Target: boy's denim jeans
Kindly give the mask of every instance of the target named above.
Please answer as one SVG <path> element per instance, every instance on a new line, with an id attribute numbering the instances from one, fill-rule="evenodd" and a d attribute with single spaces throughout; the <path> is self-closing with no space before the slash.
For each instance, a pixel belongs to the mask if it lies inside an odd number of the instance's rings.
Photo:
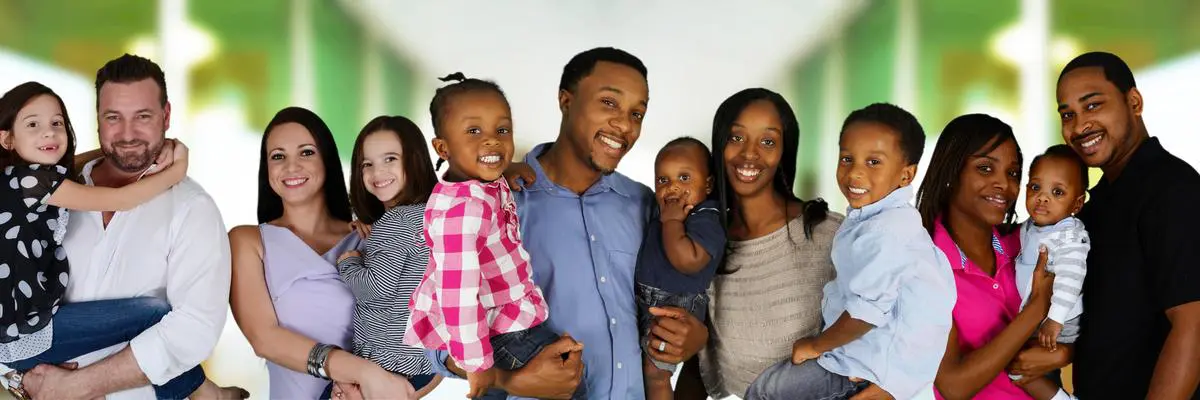
<path id="1" fill-rule="evenodd" d="M 544 322 L 529 329 L 492 336 L 490 340 L 493 348 L 494 368 L 509 371 L 517 370 L 523 367 L 542 351 L 545 347 L 559 339 L 560 335 L 553 332 Z M 586 399 L 586 382 L 580 382 L 573 399 Z M 493 393 L 489 393 L 484 398 L 492 398 Z"/>
<path id="2" fill-rule="evenodd" d="M 648 348 L 650 339 L 650 328 L 655 317 L 648 312 L 650 307 L 664 307 L 668 306 L 683 308 L 702 322 L 706 320 L 708 297 L 705 293 L 695 294 L 680 294 L 674 293 L 641 283 L 636 283 L 636 299 L 638 307 L 638 318 L 640 337 L 640 344 L 644 353 L 649 354 Z M 673 372 L 676 370 L 676 365 L 661 362 L 651 358 L 652 363 L 660 369 Z"/>
<path id="3" fill-rule="evenodd" d="M 118 344 L 130 341 L 139 334 L 157 323 L 172 309 L 166 300 L 154 297 L 131 298 L 71 303 L 63 303 L 53 317 L 53 337 L 50 349 L 29 359 L 5 363 L 8 367 L 23 373 L 40 364 L 61 364 L 80 356 Z M 153 386 L 158 399 L 184 399 L 191 395 L 206 379 L 203 370 L 198 366 L 160 386 Z"/>
<path id="4" fill-rule="evenodd" d="M 871 384 L 867 381 L 853 382 L 847 377 L 829 372 L 819 365 L 816 360 L 808 360 L 798 365 L 793 364 L 790 358 L 772 366 L 760 374 L 748 389 L 744 399 L 749 400 L 772 400 L 776 399 L 815 400 L 844 400 L 865 389 Z"/>

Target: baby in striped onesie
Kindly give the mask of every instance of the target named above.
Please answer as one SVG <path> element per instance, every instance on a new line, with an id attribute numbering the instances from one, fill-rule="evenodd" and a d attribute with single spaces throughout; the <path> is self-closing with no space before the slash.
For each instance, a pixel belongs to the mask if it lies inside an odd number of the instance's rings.
<path id="1" fill-rule="evenodd" d="M 1073 215 L 1083 207 L 1088 180 L 1087 167 L 1074 151 L 1065 145 L 1054 145 L 1033 160 L 1026 190 L 1026 207 L 1030 216 L 1021 229 L 1021 252 L 1017 259 L 1016 281 L 1023 307 L 1030 293 L 1033 273 L 1038 257 L 1039 247 L 1045 245 L 1048 250 L 1047 270 L 1055 275 L 1051 305 L 1048 314 L 1037 335 L 1042 346 L 1052 350 L 1056 348 L 1057 343 L 1074 343 L 1079 333 L 1078 319 L 1082 311 L 1082 288 L 1085 275 L 1087 254 L 1090 249 L 1090 240 L 1082 222 Z"/>

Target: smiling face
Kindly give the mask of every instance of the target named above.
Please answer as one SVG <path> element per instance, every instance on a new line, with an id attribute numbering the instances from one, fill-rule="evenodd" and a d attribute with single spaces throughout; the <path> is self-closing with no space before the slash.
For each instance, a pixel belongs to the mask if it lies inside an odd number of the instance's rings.
<path id="1" fill-rule="evenodd" d="M 563 127 L 569 134 L 568 144 L 576 156 L 585 161 L 595 170 L 605 174 L 615 171 L 619 163 L 638 140 L 648 105 L 648 87 L 645 77 L 634 68 L 618 63 L 602 61 L 596 64 L 590 74 L 580 80 L 573 92 L 561 90 L 559 94 L 560 108 L 564 115 Z"/>
<path id="2" fill-rule="evenodd" d="M 362 162 L 358 167 L 362 169 L 362 177 L 364 186 L 368 192 L 374 196 L 387 207 L 393 206 L 395 201 L 407 182 L 403 164 L 403 149 L 397 133 L 389 130 L 382 130 L 371 133 L 362 141 Z"/>
<path id="3" fill-rule="evenodd" d="M 782 157 L 783 128 L 780 116 L 774 105 L 768 100 L 757 100 L 747 105 L 741 112 L 733 124 L 723 154 L 727 178 L 734 193 L 739 197 L 747 197 L 773 190 L 773 179 Z"/>
<path id="4" fill-rule="evenodd" d="M 901 147 L 900 133 L 884 124 L 875 122 L 856 122 L 846 127 L 840 138 L 840 149 L 837 177 L 840 189 L 852 208 L 859 209 L 883 199 L 894 190 L 909 184 L 916 172 L 916 165 L 909 165 L 907 158 Z"/>
<path id="5" fill-rule="evenodd" d="M 950 211 L 955 214 L 988 226 L 995 226 L 1004 222 L 1007 212 L 1014 204 L 1018 195 L 1022 168 L 1016 143 L 1012 140 L 1006 140 L 985 154 L 975 154 L 967 158 L 965 166 L 959 171 L 959 182 L 950 202 Z M 983 149 L 992 148 L 999 137 L 986 144 Z"/>
<path id="6" fill-rule="evenodd" d="M 128 83 L 108 82 L 103 84 L 99 92 L 98 103 L 98 126 L 101 148 L 107 161 L 122 171 L 129 173 L 143 171 L 150 166 L 161 151 L 165 140 L 165 132 L 169 127 L 170 106 L 161 104 L 161 89 L 153 79 L 144 79 L 139 81 Z"/>
<path id="7" fill-rule="evenodd" d="M 269 184 L 273 191 L 280 196 L 285 204 L 297 204 L 306 202 L 321 196 L 325 180 L 325 169 L 319 149 L 312 135 L 303 125 L 296 123 L 284 123 L 273 128 L 268 134 L 266 145 L 266 151 Z"/>
<path id="8" fill-rule="evenodd" d="M 63 111 L 57 99 L 49 95 L 41 95 L 34 98 L 18 111 L 11 131 L 0 129 L 0 143 L 5 149 L 16 152 L 19 157 L 29 163 L 52 165 L 59 163 L 67 151 L 69 138 Z"/>
<path id="9" fill-rule="evenodd" d="M 447 102 L 447 106 L 438 122 L 438 137 L 433 140 L 433 146 L 441 158 L 447 160 L 450 166 L 446 177 L 453 179 L 472 179 L 489 182 L 499 179 L 510 163 L 514 152 L 512 121 L 508 104 L 501 94 L 488 90 L 476 90 L 457 94 Z"/>
<path id="10" fill-rule="evenodd" d="M 1135 122 L 1140 118 L 1142 110 L 1142 98 L 1137 88 L 1131 88 L 1128 93 L 1123 93 L 1105 77 L 1102 67 L 1085 67 L 1073 70 L 1064 75 L 1058 84 L 1057 98 L 1064 142 L 1070 145 L 1090 167 L 1097 167 L 1107 170 L 1112 167 L 1120 165 L 1131 156 L 1142 138 L 1136 130 Z"/>

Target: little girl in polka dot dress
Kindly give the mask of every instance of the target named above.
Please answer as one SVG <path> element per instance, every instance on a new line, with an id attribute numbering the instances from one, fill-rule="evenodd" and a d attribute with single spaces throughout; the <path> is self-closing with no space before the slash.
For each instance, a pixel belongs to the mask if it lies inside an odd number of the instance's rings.
<path id="1" fill-rule="evenodd" d="M 186 147 L 168 139 L 152 171 L 161 171 L 122 188 L 94 187 L 70 181 L 74 167 L 75 137 L 61 98 L 48 88 L 36 82 L 28 82 L 12 89 L 0 99 L 0 363 L 16 371 L 5 376 L 6 387 L 18 398 L 26 397 L 20 387 L 20 374 L 40 364 L 60 364 L 79 356 L 127 341 L 158 322 L 171 308 L 164 299 L 147 297 L 61 304 L 69 279 L 68 261 L 62 244 L 68 222 L 68 209 L 91 211 L 116 211 L 132 209 L 165 191 L 186 177 Z M 187 398 L 203 375 L 202 369 L 199 373 L 187 373 L 155 389 L 160 398 Z"/>

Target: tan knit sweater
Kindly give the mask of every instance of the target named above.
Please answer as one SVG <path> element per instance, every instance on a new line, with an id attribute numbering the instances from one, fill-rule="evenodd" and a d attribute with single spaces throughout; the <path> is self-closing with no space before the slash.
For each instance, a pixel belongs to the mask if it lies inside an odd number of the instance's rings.
<path id="1" fill-rule="evenodd" d="M 728 268 L 736 272 L 717 276 L 707 291 L 712 301 L 709 308 L 710 342 L 699 354 L 702 375 L 708 394 L 718 399 L 732 395 L 742 396 L 756 377 L 768 367 L 791 356 L 792 345 L 797 339 L 818 335 L 822 322 L 821 309 L 822 291 L 825 284 L 833 279 L 835 274 L 831 259 L 831 244 L 843 217 L 831 212 L 828 219 L 815 227 L 810 241 L 805 238 L 801 218 L 795 218 L 778 231 L 756 239 L 730 242 L 731 252 L 727 257 Z"/>

